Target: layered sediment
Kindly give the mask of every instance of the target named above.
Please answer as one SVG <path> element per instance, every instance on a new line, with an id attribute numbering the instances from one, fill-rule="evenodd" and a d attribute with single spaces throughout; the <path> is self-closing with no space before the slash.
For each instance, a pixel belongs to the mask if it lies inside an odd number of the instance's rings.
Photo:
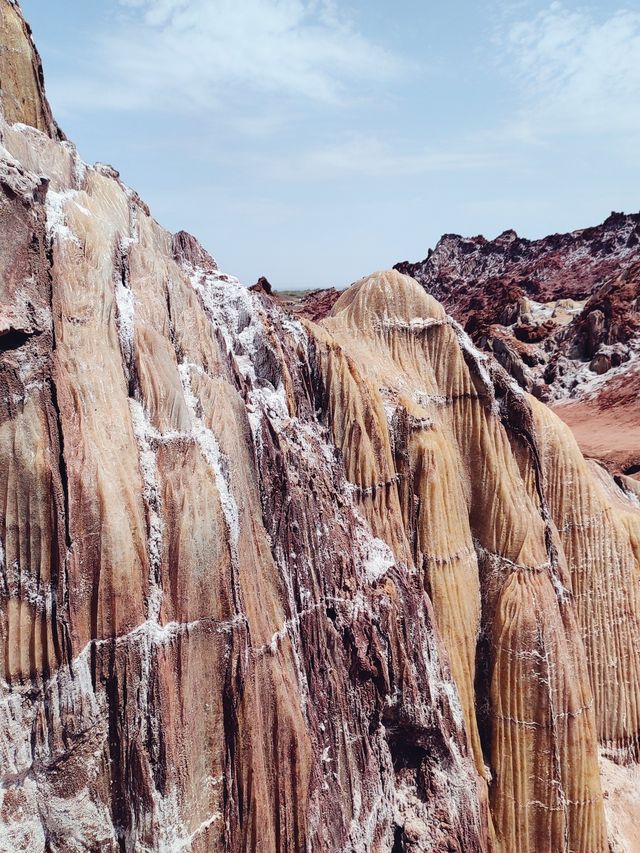
<path id="1" fill-rule="evenodd" d="M 375 274 L 349 288 L 318 323 L 290 315 L 263 286 L 251 292 L 224 273 L 191 235 L 167 233 L 112 167 L 85 165 L 51 119 L 28 29 L 15 2 L 0 1 L 12 42 L 1 54 L 0 191 L 0 849 L 40 851 L 461 851 L 607 853 L 609 840 L 598 761 L 604 750 L 609 779 L 636 766 L 640 725 L 638 592 L 640 509 L 632 488 L 618 486 L 604 470 L 585 461 L 568 429 L 544 405 L 525 393 L 412 278 L 394 271 Z"/>

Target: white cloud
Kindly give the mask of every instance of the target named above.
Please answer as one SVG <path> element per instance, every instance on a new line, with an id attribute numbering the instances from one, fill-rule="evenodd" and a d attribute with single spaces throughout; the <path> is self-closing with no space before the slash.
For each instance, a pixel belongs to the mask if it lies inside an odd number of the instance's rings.
<path id="1" fill-rule="evenodd" d="M 279 173 L 284 177 L 295 177 L 299 175 L 316 178 L 335 177 L 346 175 L 359 175 L 377 178 L 391 177 L 398 178 L 444 171 L 452 171 L 488 167 L 505 158 L 499 156 L 492 145 L 476 146 L 474 140 L 469 139 L 460 144 L 439 147 L 407 146 L 406 141 L 398 141 L 394 146 L 376 136 L 353 134 L 348 137 L 307 151 L 280 164 Z"/>
<path id="2" fill-rule="evenodd" d="M 606 17 L 597 17 L 585 10 L 570 10 L 563 3 L 554 2 L 533 18 L 513 24 L 500 41 L 507 63 L 507 70 L 521 87 L 523 106 L 520 116 L 522 123 L 538 135 L 572 132 L 618 134 L 626 132 L 640 132 L 640 12 L 622 8 Z"/>
<path id="3" fill-rule="evenodd" d="M 95 67 L 102 70 L 88 80 L 64 81 L 64 107 L 95 106 L 116 109 L 202 110 L 229 103 L 240 90 L 261 94 L 275 94 L 332 103 L 348 100 L 358 83 L 391 79 L 401 70 L 404 62 L 358 32 L 354 24 L 328 0 L 116 0 L 121 10 L 111 31 L 102 35 L 98 43 Z"/>

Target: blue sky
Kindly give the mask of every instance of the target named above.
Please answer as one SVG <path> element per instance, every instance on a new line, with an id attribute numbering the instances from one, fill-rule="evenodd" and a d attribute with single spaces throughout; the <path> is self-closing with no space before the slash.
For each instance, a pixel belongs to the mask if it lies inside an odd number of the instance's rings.
<path id="1" fill-rule="evenodd" d="M 264 274 L 278 287 L 344 286 L 363 275 L 405 259 L 422 259 L 444 231 L 492 236 L 511 226 L 528 238 L 598 223 L 612 210 L 640 210 L 640 1 L 562 2 L 467 0 L 177 0 L 21 0 L 43 58 L 49 96 L 59 122 L 87 161 L 111 162 L 150 205 L 155 217 L 170 230 L 186 229 L 196 235 L 225 269 L 249 285 Z"/>

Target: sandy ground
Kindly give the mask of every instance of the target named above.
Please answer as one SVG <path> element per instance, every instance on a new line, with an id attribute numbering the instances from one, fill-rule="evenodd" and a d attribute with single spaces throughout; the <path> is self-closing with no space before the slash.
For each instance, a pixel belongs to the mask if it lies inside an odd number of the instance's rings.
<path id="1" fill-rule="evenodd" d="M 551 406 L 556 414 L 570 426 L 584 455 L 601 461 L 611 470 L 616 472 L 623 471 L 631 466 L 640 465 L 640 372 L 634 371 L 627 376 L 620 377 L 604 386 L 597 397 L 561 403 Z"/>
<path id="2" fill-rule="evenodd" d="M 625 767 L 620 766 L 602 756 L 601 761 L 601 774 L 603 791 L 605 798 L 605 808 L 609 831 L 609 837 L 612 853 L 640 853 L 640 765 Z"/>

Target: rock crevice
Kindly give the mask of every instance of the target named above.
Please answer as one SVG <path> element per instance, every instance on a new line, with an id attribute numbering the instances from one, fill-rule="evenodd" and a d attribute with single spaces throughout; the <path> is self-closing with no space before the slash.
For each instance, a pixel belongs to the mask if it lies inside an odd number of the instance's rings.
<path id="1" fill-rule="evenodd" d="M 640 720 L 637 587 L 640 552 L 640 506 L 632 488 L 620 489 L 604 470 L 585 461 L 569 431 L 542 403 L 524 393 L 415 280 L 396 271 L 373 274 L 332 299 L 331 311 L 304 321 L 284 308 L 265 285 L 250 291 L 224 273 L 191 235 L 167 233 L 110 166 L 86 166 L 53 124 L 37 72 L 39 60 L 28 38 L 24 56 L 8 70 L 3 51 L 0 173 L 16 190 L 0 195 L 0 490 L 0 850 L 300 851 L 482 853 L 608 853 L 608 840 L 598 762 L 601 747 L 614 762 L 636 762 Z M 16 3 L 0 0 L 9 35 L 29 33 Z"/>

